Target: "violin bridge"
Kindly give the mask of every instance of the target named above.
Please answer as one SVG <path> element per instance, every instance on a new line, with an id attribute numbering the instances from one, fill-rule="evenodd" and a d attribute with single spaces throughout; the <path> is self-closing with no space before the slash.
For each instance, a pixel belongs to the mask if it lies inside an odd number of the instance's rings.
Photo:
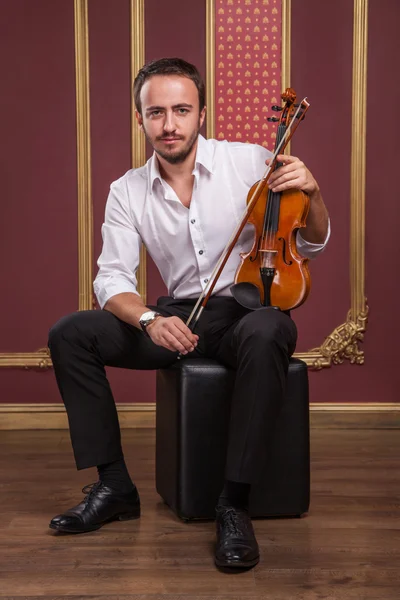
<path id="1" fill-rule="evenodd" d="M 263 254 L 262 255 L 261 267 L 271 269 L 275 268 L 275 263 L 277 254 L 277 250 L 266 249 L 266 250 L 262 249 L 259 251 Z"/>

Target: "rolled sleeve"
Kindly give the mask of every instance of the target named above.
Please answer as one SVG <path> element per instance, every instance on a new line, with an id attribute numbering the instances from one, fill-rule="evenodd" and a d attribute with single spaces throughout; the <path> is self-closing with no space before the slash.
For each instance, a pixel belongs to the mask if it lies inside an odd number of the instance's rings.
<path id="1" fill-rule="evenodd" d="M 296 240 L 297 251 L 302 257 L 312 259 L 319 255 L 325 248 L 329 240 L 331 233 L 330 220 L 328 220 L 328 229 L 326 237 L 322 244 L 318 244 L 307 241 L 301 236 L 300 230 L 297 231 Z"/>
<path id="2" fill-rule="evenodd" d="M 128 195 L 124 181 L 119 180 L 111 185 L 110 192 L 107 200 L 104 223 L 101 230 L 103 242 L 102 252 L 97 262 L 99 269 L 93 285 L 95 294 L 101 309 L 111 297 L 124 292 L 131 292 L 139 295 L 137 289 L 137 279 L 136 274 L 140 258 L 141 237 L 133 221 L 130 210 Z"/>

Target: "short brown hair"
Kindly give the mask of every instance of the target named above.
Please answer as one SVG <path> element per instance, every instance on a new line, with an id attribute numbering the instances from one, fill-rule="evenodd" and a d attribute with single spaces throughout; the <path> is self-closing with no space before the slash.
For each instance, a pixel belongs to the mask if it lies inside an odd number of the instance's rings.
<path id="1" fill-rule="evenodd" d="M 137 110 L 141 115 L 142 109 L 140 95 L 143 85 L 147 79 L 154 75 L 176 75 L 186 77 L 192 80 L 197 87 L 199 98 L 199 112 L 205 107 L 205 86 L 202 78 L 197 68 L 193 65 L 180 58 L 161 58 L 163 59 L 154 60 L 143 66 L 139 71 L 134 81 L 133 91 L 135 104 Z"/>

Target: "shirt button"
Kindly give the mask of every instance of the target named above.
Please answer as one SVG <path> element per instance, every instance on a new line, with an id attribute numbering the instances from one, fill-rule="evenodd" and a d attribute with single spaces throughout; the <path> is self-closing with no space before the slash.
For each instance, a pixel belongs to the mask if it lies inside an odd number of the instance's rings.
<path id="1" fill-rule="evenodd" d="M 199 253 L 201 255 L 205 252 L 202 250 L 200 250 Z"/>
<path id="2" fill-rule="evenodd" d="M 190 223 L 191 221 L 191 224 L 194 224 L 195 223 L 195 219 L 191 219 Z"/>
<path id="3" fill-rule="evenodd" d="M 209 279 L 207 277 L 205 280 L 204 278 L 204 283 L 208 283 Z"/>

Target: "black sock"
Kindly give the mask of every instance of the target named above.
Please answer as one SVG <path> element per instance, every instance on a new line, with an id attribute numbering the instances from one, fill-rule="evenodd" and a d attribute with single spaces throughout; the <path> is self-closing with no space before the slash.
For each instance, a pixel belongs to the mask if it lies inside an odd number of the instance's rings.
<path id="1" fill-rule="evenodd" d="M 225 480 L 225 484 L 219 498 L 218 503 L 221 506 L 232 506 L 236 508 L 242 508 L 246 510 L 248 509 L 249 497 L 251 486 L 251 484 L 245 483 L 236 482 Z"/>
<path id="2" fill-rule="evenodd" d="M 116 491 L 127 492 L 132 491 L 135 487 L 128 472 L 124 459 L 123 458 L 113 462 L 97 466 L 99 477 L 104 484 Z"/>

